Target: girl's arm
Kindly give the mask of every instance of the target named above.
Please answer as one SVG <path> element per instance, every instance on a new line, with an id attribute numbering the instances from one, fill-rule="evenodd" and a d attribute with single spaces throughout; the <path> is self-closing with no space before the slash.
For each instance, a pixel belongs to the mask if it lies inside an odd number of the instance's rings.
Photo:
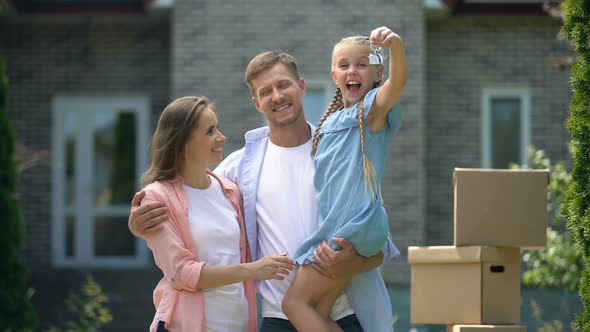
<path id="1" fill-rule="evenodd" d="M 372 31 L 370 37 L 370 42 L 374 45 L 385 47 L 390 49 L 389 70 L 389 76 L 377 93 L 375 100 L 367 116 L 366 121 L 367 125 L 371 130 L 376 131 L 380 130 L 386 127 L 388 113 L 395 103 L 399 100 L 408 77 L 408 68 L 403 43 L 400 36 L 396 34 L 387 27 L 380 27 Z"/>

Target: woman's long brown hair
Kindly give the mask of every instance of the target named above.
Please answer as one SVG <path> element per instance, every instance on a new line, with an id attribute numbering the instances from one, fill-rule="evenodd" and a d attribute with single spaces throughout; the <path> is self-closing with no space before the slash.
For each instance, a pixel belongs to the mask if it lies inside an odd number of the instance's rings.
<path id="1" fill-rule="evenodd" d="M 215 106 L 208 98 L 204 97 L 186 96 L 175 100 L 166 106 L 159 119 L 151 144 L 151 158 L 150 167 L 142 174 L 141 183 L 142 188 L 155 181 L 169 180 L 177 176 L 184 161 L 184 149 L 194 129 L 198 127 L 198 121 L 201 113 L 204 109 L 208 108 L 215 111 Z"/>

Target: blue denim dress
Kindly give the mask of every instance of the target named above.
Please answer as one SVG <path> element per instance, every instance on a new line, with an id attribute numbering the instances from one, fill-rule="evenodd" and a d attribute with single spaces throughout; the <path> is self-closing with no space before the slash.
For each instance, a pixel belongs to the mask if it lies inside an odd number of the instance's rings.
<path id="1" fill-rule="evenodd" d="M 319 211 L 319 229 L 305 241 L 295 255 L 295 260 L 300 264 L 306 264 L 313 261 L 313 251 L 322 240 L 327 240 L 330 245 L 338 249 L 330 240 L 334 237 L 342 237 L 349 241 L 360 255 L 371 256 L 382 250 L 389 232 L 388 218 L 384 208 L 380 188 L 391 136 L 400 127 L 401 117 L 400 107 L 397 103 L 389 114 L 386 128 L 377 132 L 372 131 L 365 125 L 365 145 L 368 156 L 375 170 L 378 189 L 376 200 L 366 188 L 363 171 L 363 157 L 361 149 L 357 114 L 359 102 L 352 107 L 339 110 L 330 116 L 324 123 L 320 132 L 320 139 L 314 160 L 315 170 L 314 184 Z M 379 88 L 367 92 L 363 117 L 367 116 Z"/>
<path id="2" fill-rule="evenodd" d="M 401 123 L 401 110 L 397 103 L 388 114 L 387 127 L 375 133 L 365 125 L 365 147 L 369 158 L 374 168 L 378 185 L 377 197 L 367 191 L 364 180 L 363 167 L 363 157 L 361 149 L 357 114 L 359 102 L 352 107 L 341 109 L 330 116 L 323 124 L 320 133 L 320 140 L 314 160 L 315 170 L 314 184 L 319 211 L 319 229 L 305 241 L 293 257 L 298 264 L 307 264 L 314 261 L 313 252 L 322 240 L 326 240 L 334 249 L 340 249 L 330 240 L 335 237 L 341 237 L 350 242 L 359 254 L 365 256 L 372 256 L 384 248 L 389 232 L 388 218 L 383 203 L 380 186 L 387 157 L 390 139 Z M 393 331 L 393 318 L 380 315 L 384 308 L 376 308 L 377 303 L 384 303 L 389 307 L 385 312 L 391 312 L 389 297 L 383 280 L 378 269 L 355 275 L 347 287 L 346 292 L 363 327 L 368 331 L 382 332 Z M 368 92 L 364 100 L 364 118 L 366 118 L 379 87 Z M 367 298 L 367 294 L 378 294 L 383 299 Z"/>

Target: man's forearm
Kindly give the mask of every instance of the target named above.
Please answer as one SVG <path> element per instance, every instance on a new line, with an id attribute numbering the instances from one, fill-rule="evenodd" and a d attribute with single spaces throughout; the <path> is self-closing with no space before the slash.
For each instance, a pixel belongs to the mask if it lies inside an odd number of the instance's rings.
<path id="1" fill-rule="evenodd" d="M 371 270 L 376 268 L 382 264 L 384 257 L 384 255 L 382 251 L 381 251 L 376 254 L 372 256 L 365 258 L 366 260 L 364 264 L 364 269 L 360 272 L 367 272 Z"/>
<path id="2" fill-rule="evenodd" d="M 357 263 L 353 265 L 352 269 L 349 271 L 353 274 L 363 273 L 370 271 L 380 266 L 383 262 L 384 255 L 382 251 L 370 257 L 366 257 L 358 255 L 357 259 L 358 259 Z"/>
<path id="3" fill-rule="evenodd" d="M 350 276 L 369 271 L 379 266 L 384 260 L 384 252 L 381 251 L 374 255 L 369 257 L 359 255 L 354 249 L 351 244 L 341 238 L 334 238 L 334 243 L 340 246 L 342 249 L 337 251 L 333 249 L 324 241 L 322 241 L 313 255 L 319 267 L 320 273 L 333 278 L 337 276 Z"/>

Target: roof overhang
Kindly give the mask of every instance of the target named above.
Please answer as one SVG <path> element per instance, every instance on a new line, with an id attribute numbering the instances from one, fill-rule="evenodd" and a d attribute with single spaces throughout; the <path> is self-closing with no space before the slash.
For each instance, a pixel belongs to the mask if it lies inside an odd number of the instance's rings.
<path id="1" fill-rule="evenodd" d="M 0 0 L 0 4 L 5 3 L 9 4 L 18 15 L 30 15 L 34 16 L 39 15 L 136 15 L 140 15 L 157 10 L 170 9 L 174 0 Z"/>
<path id="2" fill-rule="evenodd" d="M 547 15 L 544 5 L 557 5 L 563 1 L 559 0 L 441 0 L 449 9 L 451 15 Z"/>
<path id="3" fill-rule="evenodd" d="M 0 0 L 0 17 L 5 16 L 15 16 L 16 14 L 16 10 L 11 0 Z"/>

